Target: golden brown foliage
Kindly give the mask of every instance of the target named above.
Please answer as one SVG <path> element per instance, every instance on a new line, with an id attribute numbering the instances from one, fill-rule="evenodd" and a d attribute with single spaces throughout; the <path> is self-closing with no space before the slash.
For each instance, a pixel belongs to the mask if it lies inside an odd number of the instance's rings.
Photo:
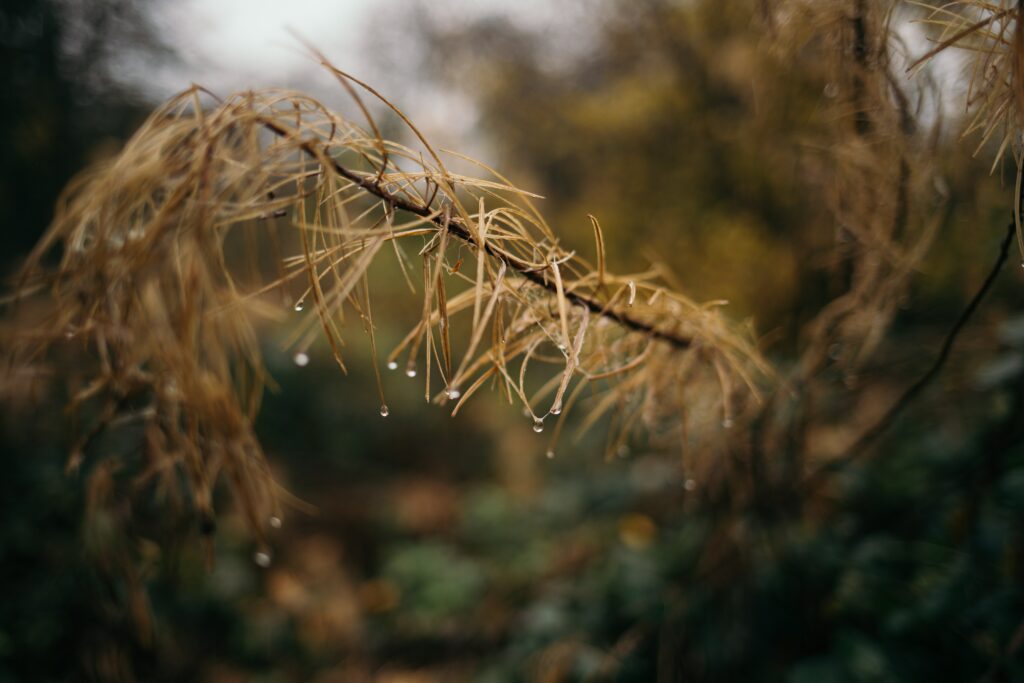
<path id="1" fill-rule="evenodd" d="M 198 87 L 181 94 L 156 111 L 115 159 L 85 173 L 67 189 L 52 226 L 22 270 L 15 301 L 19 312 L 36 316 L 13 343 L 14 368 L 39 364 L 68 345 L 78 352 L 70 407 L 86 424 L 68 463 L 76 469 L 99 434 L 127 424 L 142 425 L 136 481 L 173 500 L 189 501 L 205 524 L 212 524 L 213 493 L 222 477 L 229 483 L 252 530 L 262 538 L 283 501 L 252 430 L 266 377 L 254 316 L 273 316 L 282 306 L 273 291 L 301 293 L 287 304 L 302 315 L 294 334 L 295 363 L 305 365 L 309 344 L 322 335 L 341 371 L 346 369 L 346 325 L 354 321 L 367 334 L 379 388 L 381 364 L 423 375 L 425 398 L 458 412 L 467 399 L 488 384 L 527 414 L 538 432 L 552 419 L 552 454 L 566 416 L 582 397 L 594 397 L 584 426 L 608 420 L 611 453 L 641 424 L 652 437 L 686 443 L 693 427 L 728 427 L 749 413 L 769 372 L 748 331 L 737 331 L 720 316 L 718 303 L 697 304 L 666 285 L 658 269 L 623 277 L 606 271 L 601 226 L 594 218 L 595 263 L 563 248 L 532 202 L 533 197 L 481 164 L 489 179 L 455 174 L 399 110 L 391 108 L 421 143 L 422 151 L 383 139 L 347 76 L 329 66 L 366 116 L 370 131 L 306 96 L 285 92 L 245 92 L 220 101 Z M 422 316 L 384 361 L 378 355 L 368 269 L 378 256 L 393 255 L 410 289 L 422 297 Z M 291 239 L 300 253 L 282 259 L 279 248 Z M 379 413 L 389 412 L 381 387 Z"/>
<path id="2" fill-rule="evenodd" d="M 367 335 L 381 401 L 373 410 L 388 416 L 380 366 L 424 377 L 424 398 L 459 412 L 467 399 L 486 386 L 523 410 L 538 432 L 554 421 L 548 454 L 553 454 L 567 415 L 583 398 L 591 402 L 582 427 L 607 423 L 611 454 L 640 426 L 654 440 L 690 446 L 707 434 L 759 415 L 760 395 L 772 375 L 750 330 L 729 325 L 719 312 L 721 302 L 697 303 L 680 293 L 663 267 L 621 277 L 608 271 L 604 235 L 595 216 L 593 258 L 565 250 L 530 195 L 487 166 L 433 147 L 404 114 L 370 88 L 324 62 L 367 120 L 365 128 L 309 97 L 288 91 L 246 92 L 222 100 L 196 86 L 157 109 L 116 158 L 83 174 L 65 191 L 52 226 L 24 266 L 12 300 L 17 316 L 6 390 L 33 377 L 55 354 L 74 354 L 69 407 L 84 423 L 68 464 L 76 469 L 100 436 L 124 427 L 141 442 L 125 469 L 164 499 L 191 505 L 206 526 L 212 525 L 214 490 L 227 480 L 254 533 L 262 537 L 286 497 L 273 481 L 252 428 L 267 378 L 254 320 L 278 317 L 285 306 L 301 314 L 292 336 L 296 364 L 306 365 L 313 341 L 323 338 L 340 370 L 346 370 L 348 325 L 354 323 Z M 829 77 L 826 93 L 836 125 L 816 144 L 826 152 L 816 173 L 835 220 L 834 295 L 808 327 L 796 372 L 785 386 L 799 404 L 813 404 L 815 374 L 835 361 L 854 371 L 877 349 L 936 230 L 936 180 L 928 160 L 936 136 L 921 123 L 932 84 L 906 82 L 907 49 L 876 2 L 855 0 L 845 3 L 762 3 L 773 49 L 816 58 Z M 922 60 L 952 46 L 973 48 L 979 54 L 969 102 L 985 141 L 1000 127 L 1008 131 L 996 159 L 1011 145 L 1019 114 L 1015 85 L 1021 52 L 1017 6 L 971 1 L 933 9 L 927 20 L 941 29 L 937 45 Z M 381 357 L 372 310 L 372 264 L 387 254 L 422 304 L 420 318 L 393 351 Z M 379 97 L 417 142 L 413 147 L 385 139 L 359 94 Z M 799 410 L 765 433 L 758 452 L 786 439 Z M 451 171 L 455 165 L 476 165 L 484 178 Z"/>
<path id="3" fill-rule="evenodd" d="M 908 282 L 927 252 L 940 220 L 934 205 L 937 181 L 931 158 L 937 132 L 926 129 L 922 113 L 937 94 L 924 73 L 918 82 L 909 82 L 903 72 L 909 50 L 893 27 L 893 8 L 865 0 L 840 3 L 783 3 L 776 22 L 781 33 L 777 41 L 822 65 L 828 114 L 833 123 L 825 139 L 816 142 L 826 152 L 819 171 L 824 195 L 834 222 L 835 244 L 832 268 L 837 293 L 810 324 L 803 362 L 806 373 L 814 374 L 829 362 L 839 361 L 852 372 L 868 360 L 880 343 L 906 293 Z"/>
<path id="4" fill-rule="evenodd" d="M 978 141 L 975 154 L 979 153 L 991 142 L 997 143 L 991 168 L 994 172 L 1009 152 L 1017 168 L 1015 215 L 1018 246 L 1024 258 L 1024 236 L 1020 216 L 1020 200 L 1024 159 L 1020 136 L 1024 118 L 1024 84 L 1021 80 L 1024 67 L 1024 6 L 1014 0 L 962 0 L 934 6 L 915 2 L 928 11 L 924 23 L 937 31 L 934 47 L 915 61 L 912 69 L 924 64 L 940 53 L 952 49 L 964 51 L 969 57 L 969 77 L 967 81 L 966 108 L 970 118 L 963 135 L 977 135 Z"/>

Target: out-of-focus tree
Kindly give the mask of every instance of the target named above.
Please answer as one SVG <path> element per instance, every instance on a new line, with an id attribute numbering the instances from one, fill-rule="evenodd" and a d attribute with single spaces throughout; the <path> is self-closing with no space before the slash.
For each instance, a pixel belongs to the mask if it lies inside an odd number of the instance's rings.
<path id="1" fill-rule="evenodd" d="M 52 218 L 58 195 L 73 175 L 97 159 L 112 154 L 144 116 L 148 104 L 121 88 L 113 77 L 111 61 L 117 50 L 133 46 L 141 54 L 166 54 L 145 18 L 144 6 L 134 2 L 64 2 L 60 0 L 12 0 L 0 6 L 0 76 L 5 84 L 0 97 L 0 224 L 4 228 L 0 272 L 4 277 L 34 244 Z M 84 676 L 113 680 L 126 675 L 125 653 L 146 634 L 131 632 L 139 623 L 126 614 L 131 608 L 142 615 L 145 598 L 138 592 L 123 600 L 122 586 L 96 565 L 84 548 L 80 526 L 87 493 L 79 486 L 70 486 L 56 451 L 62 449 L 67 425 L 51 413 L 36 413 L 38 405 L 57 405 L 64 397 L 44 391 L 7 396 L 0 434 L 4 474 L 0 482 L 0 514 L 7 522 L 0 531 L 0 584 L 4 587 L 0 610 L 0 677 L 4 680 L 67 680 Z M 145 667 L 141 657 L 135 662 L 140 673 Z"/>
<path id="2" fill-rule="evenodd" d="M 51 219 L 55 198 L 73 174 L 103 155 L 113 153 L 126 134 L 138 124 L 147 105 L 141 98 L 125 90 L 112 75 L 113 59 L 134 49 L 136 56 L 159 53 L 169 58 L 146 19 L 145 5 L 129 0 L 110 2 L 65 2 L 61 0 L 11 0 L 0 7 L 0 73 L 6 86 L 0 96 L 0 129 L 4 138 L 0 155 L 0 224 L 5 226 L 7 234 L 3 259 L 4 271 L 11 266 L 14 259 L 28 250 Z"/>
<path id="3" fill-rule="evenodd" d="M 652 260 L 670 267 L 684 287 L 700 299 L 727 298 L 738 316 L 756 313 L 759 323 L 770 328 L 783 323 L 791 333 L 802 319 L 794 316 L 793 300 L 821 291 L 821 275 L 806 257 L 830 245 L 829 231 L 803 229 L 809 225 L 827 223 L 820 202 L 802 201 L 809 185 L 805 173 L 821 154 L 811 144 L 831 122 L 821 115 L 829 100 L 822 90 L 826 75 L 823 63 L 812 61 L 798 71 L 765 46 L 771 39 L 749 4 L 642 2 L 601 4 L 607 18 L 595 27 L 594 48 L 582 55 L 561 54 L 557 47 L 496 19 L 453 32 L 444 24 L 432 26 L 428 15 L 416 23 L 427 28 L 428 61 L 424 70 L 471 95 L 479 109 L 479 130 L 501 160 L 525 185 L 546 195 L 545 209 L 575 247 L 587 248 L 588 212 L 598 217 L 608 234 L 609 246 L 631 266 L 644 267 Z"/>

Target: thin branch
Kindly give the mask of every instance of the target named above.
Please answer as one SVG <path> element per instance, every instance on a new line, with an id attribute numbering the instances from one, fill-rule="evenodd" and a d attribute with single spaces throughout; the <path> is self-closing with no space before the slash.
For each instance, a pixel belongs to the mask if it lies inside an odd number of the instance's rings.
<path id="1" fill-rule="evenodd" d="M 316 140 L 303 140 L 298 146 L 305 154 L 318 161 L 328 158 L 334 171 L 372 195 L 376 196 L 394 207 L 431 220 L 438 228 L 445 229 L 453 236 L 473 246 L 477 246 L 477 242 L 462 221 L 456 217 L 450 217 L 447 221 L 433 212 L 429 205 L 413 202 L 402 196 L 394 194 L 385 189 L 379 180 L 362 175 L 346 167 L 322 150 L 317 149 Z M 634 331 L 641 332 L 666 342 L 677 348 L 684 349 L 692 346 L 692 338 L 658 328 L 652 323 L 646 322 L 619 310 L 609 309 L 600 301 L 576 292 L 568 291 L 563 294 L 567 300 Z M 523 262 L 497 250 L 490 242 L 484 245 L 485 253 L 502 262 L 525 278 L 551 292 L 556 294 L 556 285 L 544 275 Z M 279 137 L 288 138 L 291 133 L 273 121 L 264 119 L 262 126 Z"/>
<path id="2" fill-rule="evenodd" d="M 937 357 L 929 369 L 907 389 L 884 415 L 837 458 L 818 469 L 807 480 L 805 485 L 812 486 L 827 474 L 839 470 L 859 458 L 874 441 L 881 436 L 939 374 L 950 356 L 954 345 L 960 333 L 977 309 L 996 281 L 997 277 L 1008 258 L 1009 250 L 1015 234 L 1015 224 L 1011 221 L 1008 226 L 1006 234 L 1001 244 L 999 254 L 988 275 L 948 333 Z"/>
<path id="3" fill-rule="evenodd" d="M 957 43 L 966 37 L 1007 16 L 1018 9 L 1012 5 L 997 12 L 994 12 L 989 16 L 964 28 L 948 38 L 943 40 L 935 47 L 927 52 L 916 60 L 906 68 L 906 72 L 911 72 L 929 60 L 937 54 Z"/>

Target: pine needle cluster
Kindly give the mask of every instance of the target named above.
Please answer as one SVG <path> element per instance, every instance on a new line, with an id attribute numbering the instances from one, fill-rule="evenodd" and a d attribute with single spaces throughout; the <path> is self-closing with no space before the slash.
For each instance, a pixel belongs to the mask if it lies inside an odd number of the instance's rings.
<path id="1" fill-rule="evenodd" d="M 326 63 L 363 115 L 364 126 L 300 93 L 246 92 L 221 99 L 195 86 L 156 110 L 117 157 L 85 172 L 63 193 L 54 223 L 26 262 L 13 299 L 14 316 L 32 322 L 15 325 L 11 367 L 34 368 L 58 353 L 74 354 L 69 409 L 82 423 L 67 466 L 78 469 L 99 436 L 128 426 L 140 441 L 123 456 L 137 486 L 153 487 L 162 499 L 184 504 L 211 526 L 215 489 L 226 480 L 255 535 L 262 538 L 289 498 L 274 482 L 253 428 L 267 377 L 255 320 L 279 317 L 285 305 L 300 317 L 293 334 L 294 361 L 305 366 L 310 345 L 322 339 L 341 372 L 354 362 L 371 363 L 377 378 L 380 416 L 390 414 L 380 376 L 383 367 L 422 378 L 424 397 L 457 413 L 480 389 L 489 388 L 522 410 L 538 433 L 550 427 L 549 455 L 554 452 L 569 412 L 586 402 L 583 429 L 600 421 L 609 426 L 608 450 L 613 453 L 640 426 L 653 438 L 685 444 L 710 425 L 719 430 L 749 417 L 771 372 L 749 329 L 732 325 L 720 313 L 720 302 L 698 304 L 672 288 L 662 268 L 620 277 L 608 269 L 601 225 L 591 216 L 595 246 L 588 256 L 566 251 L 529 194 L 481 163 L 482 178 L 451 173 L 444 159 L 467 159 L 435 149 L 398 108 L 379 98 L 406 127 L 420 149 L 385 139 L 362 98 L 375 91 Z M 405 338 L 391 351 L 378 350 L 371 264 L 382 258 L 395 260 L 411 295 L 422 301 L 421 314 Z M 353 326 L 369 338 L 369 358 L 352 359 L 345 345 Z"/>

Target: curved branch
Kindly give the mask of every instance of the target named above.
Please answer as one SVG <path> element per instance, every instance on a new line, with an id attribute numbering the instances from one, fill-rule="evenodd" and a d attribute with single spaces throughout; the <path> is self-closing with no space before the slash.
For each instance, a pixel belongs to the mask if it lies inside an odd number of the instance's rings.
<path id="1" fill-rule="evenodd" d="M 432 211 L 429 205 L 410 201 L 385 189 L 379 179 L 362 175 L 346 167 L 322 150 L 318 149 L 314 140 L 303 140 L 298 146 L 306 154 L 318 161 L 329 159 L 334 171 L 372 195 L 397 208 L 430 220 L 438 229 L 447 229 L 449 234 L 469 244 L 477 246 L 476 240 L 458 217 L 445 218 Z M 692 338 L 659 328 L 654 324 L 637 318 L 619 310 L 609 308 L 598 300 L 576 292 L 566 291 L 563 296 L 572 303 L 586 308 L 591 312 L 612 320 L 633 331 L 641 332 L 681 349 L 689 348 L 693 342 Z M 554 294 L 557 288 L 553 280 L 549 280 L 543 273 L 532 268 L 527 264 L 494 248 L 488 242 L 483 248 L 488 255 L 502 262 L 525 278 Z M 275 135 L 285 138 L 290 136 L 289 132 L 274 121 L 264 119 L 263 126 Z"/>
<path id="2" fill-rule="evenodd" d="M 945 339 L 938 355 L 929 369 L 903 393 L 884 415 L 837 458 L 815 471 L 805 483 L 809 486 L 818 483 L 826 474 L 837 471 L 859 458 L 873 442 L 881 436 L 939 374 L 949 358 L 957 338 L 994 284 L 1008 256 L 1015 232 L 1015 223 L 1011 220 L 1001 244 L 999 254 L 988 275 L 950 330 Z"/>

